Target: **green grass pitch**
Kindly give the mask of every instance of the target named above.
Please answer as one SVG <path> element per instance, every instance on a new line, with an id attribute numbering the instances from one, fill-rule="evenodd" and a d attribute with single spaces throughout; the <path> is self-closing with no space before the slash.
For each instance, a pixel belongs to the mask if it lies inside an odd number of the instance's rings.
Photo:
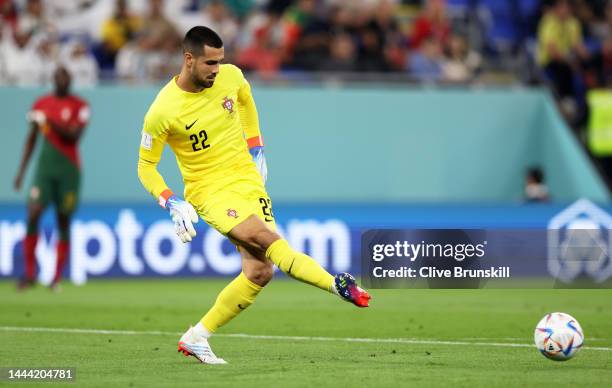
<path id="1" fill-rule="evenodd" d="M 219 332 L 211 341 L 214 351 L 231 364 L 223 366 L 207 366 L 177 353 L 176 345 L 181 332 L 199 319 L 228 280 L 194 279 L 168 280 L 117 280 L 93 281 L 81 288 L 66 284 L 62 293 L 53 294 L 42 286 L 24 293 L 15 292 L 13 282 L 0 282 L 0 367 L 76 367 L 76 386 L 186 387 L 247 386 L 315 387 L 340 386 L 462 386 L 466 387 L 515 386 L 610 386 L 612 379 L 612 290 L 372 290 L 373 300 L 369 309 L 359 309 L 321 291 L 290 280 L 276 279 L 261 293 L 255 304 Z M 546 359 L 531 345 L 534 326 L 544 314 L 552 311 L 568 312 L 579 320 L 586 334 L 586 347 L 573 359 L 566 362 L 554 362 Z M 0 382 L 3 386 L 18 386 L 13 383 Z M 82 333 L 66 329 L 84 329 Z"/>

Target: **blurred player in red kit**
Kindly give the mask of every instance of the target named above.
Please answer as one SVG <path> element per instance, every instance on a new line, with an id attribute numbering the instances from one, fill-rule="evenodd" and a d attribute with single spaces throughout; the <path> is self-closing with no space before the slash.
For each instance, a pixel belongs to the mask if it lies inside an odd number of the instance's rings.
<path id="1" fill-rule="evenodd" d="M 54 74 L 54 93 L 40 97 L 33 105 L 28 115 L 30 130 L 16 177 L 13 185 L 17 191 L 21 189 L 24 174 L 40 133 L 43 140 L 34 176 L 28 195 L 27 233 L 23 243 L 23 250 L 25 262 L 25 273 L 18 284 L 18 290 L 34 286 L 36 277 L 36 262 L 35 251 L 38 238 L 39 220 L 47 206 L 52 203 L 55 207 L 59 232 L 57 244 L 57 261 L 55 275 L 51 284 L 51 290 L 57 290 L 63 269 L 67 261 L 70 248 L 70 225 L 71 217 L 77 206 L 80 180 L 80 160 L 77 146 L 89 119 L 90 113 L 88 105 L 84 100 L 70 92 L 71 76 L 64 67 L 58 67 Z"/>

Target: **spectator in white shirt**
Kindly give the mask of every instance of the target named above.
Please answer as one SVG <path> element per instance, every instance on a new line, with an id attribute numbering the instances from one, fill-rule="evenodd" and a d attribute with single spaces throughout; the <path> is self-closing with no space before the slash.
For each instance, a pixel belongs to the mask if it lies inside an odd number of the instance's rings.
<path id="1" fill-rule="evenodd" d="M 75 40 L 66 44 L 62 50 L 62 62 L 72 76 L 72 81 L 75 87 L 92 87 L 98 84 L 99 69 L 96 61 L 85 45 L 80 41 Z"/>
<path id="2" fill-rule="evenodd" d="M 43 62 L 37 49 L 38 43 L 30 33 L 17 29 L 11 34 L 7 34 L 5 29 L 3 36 L 3 40 L 0 49 L 0 57 L 4 57 L 4 64 L 5 68 L 4 72 L 5 82 L 10 85 L 23 86 L 40 86 L 44 81 Z"/>

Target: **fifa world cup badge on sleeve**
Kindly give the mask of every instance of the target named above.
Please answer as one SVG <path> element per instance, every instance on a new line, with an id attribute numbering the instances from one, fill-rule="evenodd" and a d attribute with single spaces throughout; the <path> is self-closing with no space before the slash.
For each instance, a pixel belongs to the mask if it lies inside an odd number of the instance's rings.
<path id="1" fill-rule="evenodd" d="M 151 150 L 152 148 L 152 136 L 149 134 L 143 131 L 142 133 L 141 144 L 142 147 L 147 150 Z"/>

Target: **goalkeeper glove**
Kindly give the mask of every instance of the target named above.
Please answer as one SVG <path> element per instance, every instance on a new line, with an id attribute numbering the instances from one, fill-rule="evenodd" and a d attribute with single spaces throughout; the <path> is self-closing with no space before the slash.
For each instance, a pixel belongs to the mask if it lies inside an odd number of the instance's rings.
<path id="1" fill-rule="evenodd" d="M 263 180 L 264 184 L 266 183 L 267 179 L 267 165 L 265 157 L 263 150 L 263 146 L 255 146 L 249 150 L 255 164 Z"/>
<path id="2" fill-rule="evenodd" d="M 160 195 L 160 205 L 168 211 L 174 223 L 176 233 L 183 243 L 192 241 L 192 238 L 196 236 L 196 232 L 193 223 L 198 223 L 198 215 L 197 213 L 191 204 L 179 198 L 172 194 L 162 201 L 164 194 Z"/>

